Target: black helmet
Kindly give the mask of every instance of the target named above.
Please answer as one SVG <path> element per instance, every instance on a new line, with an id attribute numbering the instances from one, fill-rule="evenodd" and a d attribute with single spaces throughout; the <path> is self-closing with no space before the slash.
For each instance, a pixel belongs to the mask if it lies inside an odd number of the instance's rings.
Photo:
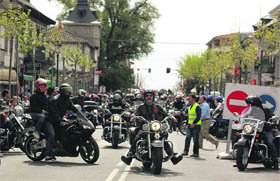
<path id="1" fill-rule="evenodd" d="M 113 103 L 116 104 L 120 104 L 122 100 L 122 96 L 119 94 L 114 94 L 113 99 Z"/>
<path id="2" fill-rule="evenodd" d="M 245 100 L 246 103 L 252 105 L 250 106 L 254 106 L 262 108 L 262 101 L 260 97 L 258 96 L 248 96 Z"/>
<path id="3" fill-rule="evenodd" d="M 72 86 L 71 88 L 70 84 L 66 83 L 62 83 L 64 84 L 61 84 L 60 89 L 59 87 L 60 93 L 61 96 L 70 97 L 70 96 L 72 92 Z"/>

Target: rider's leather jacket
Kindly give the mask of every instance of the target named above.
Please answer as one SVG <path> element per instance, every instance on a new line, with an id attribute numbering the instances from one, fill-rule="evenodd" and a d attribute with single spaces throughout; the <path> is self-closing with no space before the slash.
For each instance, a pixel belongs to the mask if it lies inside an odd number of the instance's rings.
<path id="1" fill-rule="evenodd" d="M 154 104 L 150 106 L 146 104 L 143 104 L 139 106 L 135 113 L 136 116 L 141 116 L 145 118 L 145 119 L 149 121 L 156 120 L 161 121 L 168 115 L 160 105 Z M 137 122 L 137 126 L 138 125 L 144 124 L 141 122 Z"/>
<path id="2" fill-rule="evenodd" d="M 30 112 L 35 113 L 42 113 L 42 110 L 47 110 L 47 98 L 44 92 L 36 91 L 35 94 L 33 94 L 30 98 Z"/>

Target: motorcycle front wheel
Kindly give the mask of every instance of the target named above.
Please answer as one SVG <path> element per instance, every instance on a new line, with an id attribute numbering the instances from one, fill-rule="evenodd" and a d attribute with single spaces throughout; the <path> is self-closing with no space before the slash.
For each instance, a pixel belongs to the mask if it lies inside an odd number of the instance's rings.
<path id="1" fill-rule="evenodd" d="M 187 125 L 185 121 L 182 121 L 179 125 L 179 131 L 182 133 L 180 134 L 186 135 Z"/>
<path id="2" fill-rule="evenodd" d="M 99 156 L 99 147 L 97 143 L 93 138 L 90 138 L 86 140 L 80 145 L 80 147 L 79 151 L 82 158 L 86 163 L 92 164 L 96 162 L 98 160 Z"/>
<path id="3" fill-rule="evenodd" d="M 44 155 L 45 149 L 36 150 L 32 148 L 35 145 L 40 141 L 36 139 L 32 136 L 30 136 L 26 139 L 25 144 L 25 148 L 24 152 L 25 152 L 28 158 L 34 161 L 40 161 L 44 159 Z"/>
<path id="4" fill-rule="evenodd" d="M 117 131 L 113 131 L 112 140 L 112 147 L 114 148 L 118 148 L 119 138 L 119 132 Z"/>
<path id="5" fill-rule="evenodd" d="M 152 153 L 152 169 L 154 174 L 160 174 L 162 168 L 163 156 L 163 149 L 160 147 L 156 148 L 153 148 Z"/>
<path id="6" fill-rule="evenodd" d="M 249 148 L 246 146 L 242 147 L 237 148 L 236 162 L 237 166 L 240 171 L 244 171 L 247 167 L 249 158 L 248 159 Z"/>

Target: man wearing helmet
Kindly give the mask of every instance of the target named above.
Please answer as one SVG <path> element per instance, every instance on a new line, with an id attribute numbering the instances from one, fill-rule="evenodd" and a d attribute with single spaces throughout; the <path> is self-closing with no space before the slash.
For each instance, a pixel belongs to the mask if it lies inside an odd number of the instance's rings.
<path id="1" fill-rule="evenodd" d="M 168 116 L 164 110 L 163 109 L 163 108 L 158 105 L 154 104 L 155 92 L 154 90 L 149 89 L 144 91 L 144 104 L 140 105 L 137 109 L 135 115 L 144 117 L 147 121 L 157 120 L 161 121 L 166 117 Z M 127 156 L 123 156 L 122 155 L 121 160 L 129 166 L 131 162 L 136 150 L 136 143 L 140 138 L 142 130 L 143 122 L 137 122 L 137 126 L 134 135 L 130 135 L 131 137 L 131 146 Z M 173 154 L 169 144 L 166 142 L 164 142 L 164 148 L 167 154 L 169 155 Z M 176 164 L 182 160 L 182 156 L 177 157 L 176 158 L 174 154 L 171 160 L 174 165 Z M 176 120 L 173 116 L 173 120 L 175 121 Z"/>
<path id="2" fill-rule="evenodd" d="M 64 116 L 68 110 L 71 110 L 76 113 L 78 117 L 88 122 L 89 122 L 87 118 L 75 107 L 70 99 L 71 94 L 72 92 L 72 88 L 69 84 L 65 83 L 62 83 L 59 89 L 60 93 L 57 99 L 52 100 L 49 105 L 48 107 L 49 117 L 52 122 L 51 128 L 53 133 L 53 136 L 50 141 L 49 138 L 47 144 L 46 152 L 51 158 L 55 159 L 54 155 L 53 157 L 52 149 L 55 142 L 54 131 L 54 127 L 58 127 L 60 126 L 60 122 L 62 122 Z"/>
<path id="3" fill-rule="evenodd" d="M 36 88 L 35 92 L 30 98 L 30 114 L 32 118 L 36 123 L 35 131 L 34 133 L 34 137 L 38 139 L 39 137 L 39 133 L 46 118 L 47 104 L 47 98 L 45 94 L 47 87 L 47 81 L 44 79 L 40 78 L 35 81 L 35 88 Z"/>
<path id="4" fill-rule="evenodd" d="M 279 169 L 277 157 L 277 153 L 275 145 L 273 142 L 274 138 L 273 131 L 270 125 L 270 123 L 268 123 L 268 121 L 273 115 L 274 117 L 274 113 L 270 111 L 270 109 L 263 107 L 261 98 L 258 96 L 248 96 L 245 100 L 246 103 L 251 105 L 252 106 L 262 109 L 265 115 L 265 121 L 267 122 L 264 126 L 263 130 L 266 138 L 266 142 L 270 152 L 273 162 L 274 169 L 278 170 Z"/>
<path id="5" fill-rule="evenodd" d="M 71 99 L 73 103 L 73 104 L 77 104 L 81 106 L 82 108 L 84 105 L 84 101 L 87 94 L 87 92 L 83 89 L 79 89 L 78 92 L 78 96 L 76 96 Z"/>

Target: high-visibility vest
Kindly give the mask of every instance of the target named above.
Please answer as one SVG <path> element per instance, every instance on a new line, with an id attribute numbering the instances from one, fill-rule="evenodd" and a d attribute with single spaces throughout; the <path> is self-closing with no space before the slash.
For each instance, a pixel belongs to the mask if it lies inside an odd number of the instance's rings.
<path id="1" fill-rule="evenodd" d="M 196 110 L 197 106 L 199 106 L 196 102 L 192 107 L 191 105 L 191 109 L 189 106 L 188 113 L 188 124 L 192 124 L 193 123 L 197 116 Z M 195 124 L 197 125 L 201 125 L 202 121 L 200 120 Z"/>

